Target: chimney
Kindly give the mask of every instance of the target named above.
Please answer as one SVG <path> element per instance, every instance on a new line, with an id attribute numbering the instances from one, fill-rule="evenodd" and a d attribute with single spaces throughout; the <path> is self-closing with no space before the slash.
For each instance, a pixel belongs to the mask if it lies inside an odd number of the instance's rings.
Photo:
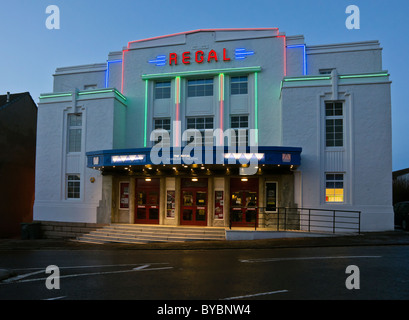
<path id="1" fill-rule="evenodd" d="M 7 92 L 7 101 L 5 102 L 9 103 L 10 101 L 10 92 Z"/>

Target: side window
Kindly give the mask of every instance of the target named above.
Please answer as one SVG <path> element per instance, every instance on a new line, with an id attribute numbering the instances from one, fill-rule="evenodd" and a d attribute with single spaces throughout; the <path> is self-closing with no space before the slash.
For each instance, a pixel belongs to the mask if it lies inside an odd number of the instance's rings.
<path id="1" fill-rule="evenodd" d="M 325 202 L 344 202 L 344 174 L 340 173 L 327 173 L 326 176 Z"/>
<path id="2" fill-rule="evenodd" d="M 325 135 L 326 147 L 342 147 L 344 144 L 344 138 L 343 129 L 344 125 L 343 120 L 343 106 L 342 102 L 325 102 Z"/>
<path id="3" fill-rule="evenodd" d="M 68 152 L 81 152 L 82 129 L 82 114 L 69 114 L 68 117 L 68 132 L 67 137 L 68 141 L 67 142 Z"/>
<path id="4" fill-rule="evenodd" d="M 80 197 L 80 175 L 78 174 L 68 174 L 66 178 L 66 198 L 69 199 L 79 199 Z"/>

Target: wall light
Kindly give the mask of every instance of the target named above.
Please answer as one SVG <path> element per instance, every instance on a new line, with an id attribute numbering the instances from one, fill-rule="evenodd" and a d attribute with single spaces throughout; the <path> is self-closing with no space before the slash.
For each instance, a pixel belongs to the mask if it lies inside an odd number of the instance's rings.
<path id="1" fill-rule="evenodd" d="M 241 181 L 245 181 L 244 182 L 249 180 L 246 178 L 242 178 Z"/>

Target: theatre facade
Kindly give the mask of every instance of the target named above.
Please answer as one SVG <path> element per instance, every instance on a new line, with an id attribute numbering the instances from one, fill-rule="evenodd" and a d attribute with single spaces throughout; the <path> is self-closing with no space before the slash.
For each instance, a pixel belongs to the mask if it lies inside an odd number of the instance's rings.
<path id="1" fill-rule="evenodd" d="M 288 36 L 275 28 L 248 29 L 212 29 L 196 30 L 129 42 L 122 50 L 110 52 L 105 63 L 56 68 L 53 92 L 41 95 L 38 110 L 36 176 L 34 219 L 42 221 L 208 226 L 215 227 L 249 227 L 266 228 L 289 223 L 292 229 L 306 229 L 305 219 L 312 211 L 336 213 L 345 212 L 347 216 L 359 213 L 357 220 L 361 231 L 393 230 L 391 138 L 391 99 L 389 73 L 382 68 L 382 49 L 377 41 L 307 46 L 303 36 Z M 314 225 L 319 231 L 334 226 L 333 222 Z"/>

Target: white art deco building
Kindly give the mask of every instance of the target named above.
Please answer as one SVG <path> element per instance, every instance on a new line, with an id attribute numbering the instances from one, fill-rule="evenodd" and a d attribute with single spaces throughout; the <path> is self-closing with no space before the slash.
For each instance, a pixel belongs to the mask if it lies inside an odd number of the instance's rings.
<path id="1" fill-rule="evenodd" d="M 53 92 L 41 95 L 38 110 L 37 156 L 34 219 L 43 221 L 211 226 L 216 227 L 286 227 L 292 229 L 339 230 L 356 228 L 361 231 L 393 230 L 391 138 L 391 98 L 389 74 L 382 68 L 382 49 L 377 41 L 308 46 L 302 36 L 288 36 L 275 28 L 256 29 L 210 29 L 185 32 L 129 42 L 124 48 L 108 54 L 106 62 L 87 65 L 56 68 Z"/>

